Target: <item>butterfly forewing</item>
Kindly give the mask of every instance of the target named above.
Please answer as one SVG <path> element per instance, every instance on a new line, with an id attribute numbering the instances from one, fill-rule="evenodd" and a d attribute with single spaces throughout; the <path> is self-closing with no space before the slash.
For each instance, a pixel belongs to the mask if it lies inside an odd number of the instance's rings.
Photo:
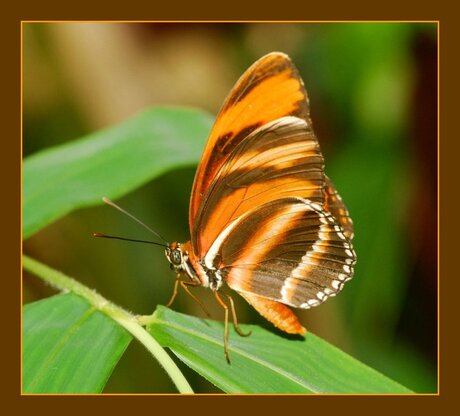
<path id="1" fill-rule="evenodd" d="M 241 77 L 226 100 L 217 118 L 210 135 L 195 177 L 190 204 L 189 219 L 191 230 L 195 222 L 195 219 L 207 190 L 215 178 L 216 173 L 233 151 L 237 145 L 241 142 L 253 131 L 267 123 L 282 117 L 291 115 L 303 119 L 309 124 L 308 99 L 303 83 L 296 69 L 288 57 L 281 53 L 272 53 L 265 56 L 253 64 Z"/>

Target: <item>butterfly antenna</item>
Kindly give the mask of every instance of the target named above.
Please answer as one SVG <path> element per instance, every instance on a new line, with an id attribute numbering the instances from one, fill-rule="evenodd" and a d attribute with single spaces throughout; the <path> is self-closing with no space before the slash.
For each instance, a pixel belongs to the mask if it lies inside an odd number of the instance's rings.
<path id="1" fill-rule="evenodd" d="M 128 216 L 142 226 L 161 239 L 167 245 L 169 244 L 162 236 L 137 218 L 122 208 L 109 199 L 105 197 L 102 198 L 102 199 L 104 203 L 118 210 Z M 108 237 L 111 238 L 116 238 L 114 237 Z"/>
<path id="2" fill-rule="evenodd" d="M 156 245 L 167 248 L 168 246 L 165 244 L 160 243 L 151 241 L 135 239 L 128 238 L 116 236 L 109 235 L 97 232 L 96 232 L 92 234 L 94 235 L 93 236 L 98 238 L 115 239 L 125 241 L 143 243 L 151 244 Z"/>

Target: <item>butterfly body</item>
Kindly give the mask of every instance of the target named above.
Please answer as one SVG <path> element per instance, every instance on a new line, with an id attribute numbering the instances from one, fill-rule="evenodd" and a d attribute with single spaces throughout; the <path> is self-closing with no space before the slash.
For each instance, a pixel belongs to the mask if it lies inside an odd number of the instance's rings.
<path id="1" fill-rule="evenodd" d="M 189 219 L 191 240 L 185 244 L 173 243 L 166 250 L 166 256 L 176 274 L 188 276 L 188 283 L 182 286 L 202 286 L 210 288 L 224 307 L 228 319 L 228 311 L 219 294 L 225 286 L 237 292 L 263 316 L 283 331 L 295 334 L 304 334 L 305 330 L 289 307 L 308 309 L 318 305 L 339 292 L 346 281 L 351 279 L 356 258 L 352 245 L 353 225 L 344 204 L 331 180 L 325 175 L 323 157 L 309 117 L 309 102 L 303 83 L 296 69 L 287 55 L 275 52 L 262 57 L 246 71 L 237 83 L 222 107 L 210 135 L 195 177 L 190 204 Z"/>

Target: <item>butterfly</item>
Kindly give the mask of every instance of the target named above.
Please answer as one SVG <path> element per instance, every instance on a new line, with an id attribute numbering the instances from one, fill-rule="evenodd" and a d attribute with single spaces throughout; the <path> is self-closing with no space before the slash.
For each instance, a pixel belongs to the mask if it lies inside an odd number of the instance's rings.
<path id="1" fill-rule="evenodd" d="M 195 176 L 189 210 L 190 241 L 183 243 L 174 242 L 165 249 L 166 256 L 177 276 L 173 295 L 168 305 L 173 302 L 179 284 L 196 299 L 189 289 L 195 285 L 209 288 L 225 311 L 224 348 L 226 359 L 230 363 L 228 351 L 228 332 L 229 310 L 231 311 L 235 328 L 240 335 L 246 335 L 239 328 L 232 296 L 222 290 L 227 287 L 238 293 L 265 318 L 281 330 L 291 334 L 305 334 L 306 330 L 290 308 L 309 309 L 336 295 L 353 276 L 356 257 L 352 244 L 353 226 L 348 211 L 331 180 L 325 175 L 324 162 L 309 114 L 309 101 L 303 82 L 295 66 L 286 54 L 273 52 L 256 61 L 239 79 L 222 106 L 210 134 Z"/>

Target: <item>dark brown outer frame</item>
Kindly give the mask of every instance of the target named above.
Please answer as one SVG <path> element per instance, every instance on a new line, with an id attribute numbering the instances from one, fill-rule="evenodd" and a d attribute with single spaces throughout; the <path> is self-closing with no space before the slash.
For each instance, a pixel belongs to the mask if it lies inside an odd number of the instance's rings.
<path id="1" fill-rule="evenodd" d="M 423 20 L 440 20 L 442 59 L 440 74 L 443 90 L 441 97 L 442 118 L 441 175 L 443 182 L 441 189 L 441 218 L 457 218 L 457 203 L 450 203 L 456 196 L 451 191 L 458 188 L 457 178 L 449 164 L 458 163 L 457 118 L 459 58 L 456 51 L 459 34 L 457 14 L 449 3 L 387 1 L 383 8 L 364 2 L 342 2 L 335 4 L 320 2 L 309 2 L 273 9 L 267 2 L 262 9 L 257 3 L 235 2 L 227 9 L 219 3 L 204 5 L 185 3 L 172 9 L 168 3 L 157 3 L 153 10 L 151 2 L 140 5 L 120 3 L 112 3 L 108 9 L 105 3 L 88 2 L 83 0 L 78 3 L 78 11 L 72 5 L 66 10 L 61 2 L 25 2 L 9 4 L 2 18 L 3 62 L 2 68 L 4 84 L 3 97 L 3 119 L 7 121 L 2 145 L 5 157 L 2 164 L 5 192 L 2 218 L 9 218 L 3 224 L 4 279 L 2 304 L 4 315 L 4 330 L 10 339 L 3 344 L 3 357 L 10 357 L 3 362 L 2 392 L 4 407 L 30 414 L 62 414 L 62 409 L 66 408 L 66 414 L 89 412 L 132 412 L 134 408 L 149 407 L 160 413 L 188 414 L 192 411 L 201 412 L 205 409 L 232 414 L 243 410 L 249 414 L 270 412 L 281 414 L 294 409 L 317 414 L 341 414 L 345 411 L 359 409 L 377 414 L 396 412 L 400 414 L 441 414 L 456 403 L 453 399 L 457 384 L 456 368 L 458 343 L 454 331 L 447 331 L 457 325 L 456 308 L 446 307 L 457 303 L 459 279 L 447 279 L 458 274 L 456 227 L 442 226 L 443 253 L 439 253 L 444 277 L 441 287 L 441 332 L 442 336 L 440 397 L 309 397 L 305 396 L 235 397 L 197 397 L 159 396 L 144 398 L 132 397 L 102 398 L 90 397 L 19 397 L 19 390 L 19 293 L 20 255 L 21 251 L 19 227 L 20 215 L 20 105 L 18 92 L 20 85 L 20 21 L 31 19 L 176 19 L 232 19 L 299 20 L 303 19 L 340 20 L 360 19 Z"/>

